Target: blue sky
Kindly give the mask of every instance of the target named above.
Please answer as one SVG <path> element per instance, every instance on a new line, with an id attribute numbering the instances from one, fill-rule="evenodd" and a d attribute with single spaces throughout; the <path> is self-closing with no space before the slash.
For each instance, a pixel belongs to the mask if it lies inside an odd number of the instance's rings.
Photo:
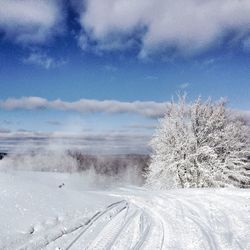
<path id="1" fill-rule="evenodd" d="M 125 134 L 129 136 L 140 135 L 147 137 L 152 134 L 158 115 L 162 110 L 163 103 L 167 102 L 178 92 L 187 92 L 189 101 L 200 96 L 204 99 L 210 96 L 214 99 L 227 96 L 231 108 L 250 111 L 250 15 L 250 4 L 248 0 L 239 1 L 235 0 L 214 0 L 204 3 L 194 0 L 183 1 L 145 0 L 128 1 L 124 0 L 76 0 L 66 1 L 0 0 L 0 128 L 6 137 L 11 134 L 23 132 L 72 132 L 84 134 L 99 135 L 110 134 L 118 136 Z M 142 109 L 150 110 L 142 113 Z M 105 104 L 105 99 L 111 103 Z M 86 100 L 78 104 L 81 99 Z M 60 103 L 53 103 L 60 99 Z"/>

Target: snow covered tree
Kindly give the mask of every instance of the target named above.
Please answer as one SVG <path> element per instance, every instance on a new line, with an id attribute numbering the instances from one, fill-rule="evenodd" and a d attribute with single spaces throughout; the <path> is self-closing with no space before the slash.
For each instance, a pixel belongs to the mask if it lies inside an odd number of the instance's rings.
<path id="1" fill-rule="evenodd" d="M 200 98 L 193 103 L 187 105 L 185 97 L 181 96 L 178 103 L 172 102 L 167 111 L 164 118 L 161 119 L 158 127 L 152 139 L 151 144 L 152 148 L 151 163 L 146 174 L 147 185 L 157 188 L 164 189 L 168 188 L 207 187 L 223 187 L 227 186 L 250 187 L 250 175 L 248 158 L 250 154 L 249 127 L 243 119 L 236 116 L 226 108 L 226 103 L 222 100 L 214 104 L 210 99 L 203 103 Z"/>

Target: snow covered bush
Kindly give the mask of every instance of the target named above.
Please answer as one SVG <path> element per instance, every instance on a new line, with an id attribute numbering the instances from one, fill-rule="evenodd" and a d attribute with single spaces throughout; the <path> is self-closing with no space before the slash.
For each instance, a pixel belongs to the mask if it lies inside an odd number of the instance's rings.
<path id="1" fill-rule="evenodd" d="M 167 188 L 208 187 L 223 187 L 227 186 L 250 187 L 249 157 L 250 153 L 249 132 L 249 125 L 241 118 L 237 117 L 230 111 L 226 107 L 226 103 L 222 100 L 214 104 L 210 99 L 203 103 L 200 98 L 191 104 L 187 104 L 183 96 L 179 98 L 178 103 L 172 102 L 167 111 L 164 118 L 161 119 L 158 127 L 152 139 L 151 144 L 152 148 L 151 163 L 146 174 L 147 185 L 157 188 L 163 189 Z"/>

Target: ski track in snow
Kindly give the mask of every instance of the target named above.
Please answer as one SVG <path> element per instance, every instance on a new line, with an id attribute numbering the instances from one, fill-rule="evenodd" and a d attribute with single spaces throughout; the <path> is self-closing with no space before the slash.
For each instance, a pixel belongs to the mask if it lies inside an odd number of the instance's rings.
<path id="1" fill-rule="evenodd" d="M 194 191 L 186 193 L 180 191 L 156 192 L 152 192 L 139 188 L 120 188 L 119 190 L 105 194 L 108 196 L 116 197 L 118 201 L 111 204 L 103 210 L 96 213 L 88 220 L 81 218 L 77 221 L 72 222 L 66 226 L 49 229 L 37 235 L 33 235 L 27 242 L 12 249 L 25 250 L 46 249 L 50 250 L 54 249 L 61 250 L 105 250 L 146 249 L 150 250 L 173 249 L 225 249 L 229 250 L 242 249 L 250 249 L 250 196 L 249 192 L 237 191 L 240 195 L 235 195 L 233 191 L 228 190 L 224 191 Z"/>

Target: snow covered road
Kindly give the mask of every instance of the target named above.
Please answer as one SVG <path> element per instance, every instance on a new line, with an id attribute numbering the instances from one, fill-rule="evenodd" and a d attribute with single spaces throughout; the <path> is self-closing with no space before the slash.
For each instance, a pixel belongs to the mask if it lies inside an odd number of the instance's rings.
<path id="1" fill-rule="evenodd" d="M 21 190 L 21 192 L 30 192 L 29 196 L 38 198 L 37 203 L 40 199 L 40 207 L 52 206 L 46 212 L 40 211 L 29 211 L 21 216 L 18 212 L 29 208 L 30 204 L 16 201 L 16 205 L 20 208 L 17 213 L 15 219 L 7 207 L 12 202 L 12 198 L 6 195 L 8 189 L 6 182 L 4 188 L 5 192 L 5 206 L 1 206 L 0 222 L 12 223 L 12 227 L 8 234 L 3 230 L 1 234 L 0 249 L 50 249 L 69 249 L 73 250 L 84 249 L 117 249 L 121 250 L 134 249 L 217 249 L 233 250 L 238 249 L 250 249 L 250 191 L 238 189 L 196 189 L 161 191 L 150 191 L 143 188 L 129 186 L 102 190 L 76 190 L 76 186 L 71 183 L 68 178 L 64 178 L 65 189 L 59 191 L 52 183 L 57 180 L 58 176 L 46 176 L 46 178 L 40 178 L 40 183 L 34 182 L 31 190 Z M 29 186 L 26 177 L 14 175 L 11 193 L 26 187 L 21 180 L 26 180 L 27 189 Z M 41 199 L 44 194 L 42 187 L 46 184 L 46 191 L 50 186 L 50 193 L 51 197 L 46 200 Z M 30 212 L 34 214 L 39 212 L 40 224 L 29 217 Z M 13 228 L 15 224 L 28 229 L 18 233 Z M 7 178 L 7 174 L 0 174 L 0 181 Z M 72 203 L 74 207 L 67 207 L 66 201 Z M 60 208 L 55 206 L 60 203 Z M 63 217 L 60 209 L 63 209 Z M 54 203 L 50 200 L 54 198 Z M 50 204 L 46 204 L 49 200 Z"/>

